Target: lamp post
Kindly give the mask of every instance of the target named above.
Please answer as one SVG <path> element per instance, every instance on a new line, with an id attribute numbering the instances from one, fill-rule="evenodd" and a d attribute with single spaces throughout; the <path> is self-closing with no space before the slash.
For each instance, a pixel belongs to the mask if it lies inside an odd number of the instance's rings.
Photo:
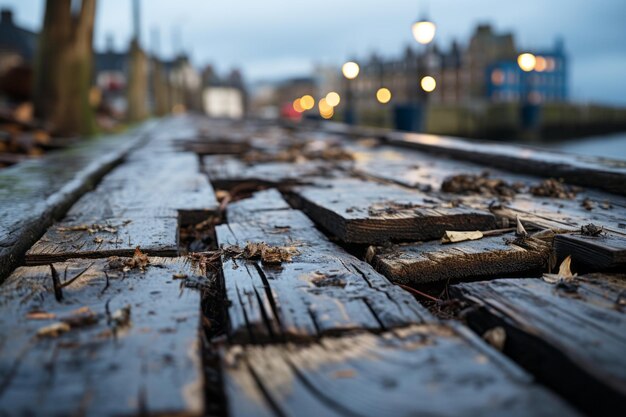
<path id="1" fill-rule="evenodd" d="M 354 100 L 352 88 L 352 82 L 359 75 L 360 69 L 359 65 L 355 61 L 350 61 L 345 63 L 342 67 L 342 73 L 345 79 L 346 103 L 346 107 L 344 113 L 344 122 L 349 125 L 353 125 L 355 123 L 355 119 Z"/>
<path id="2" fill-rule="evenodd" d="M 395 123 L 397 128 L 401 130 L 416 131 L 422 131 L 425 124 L 426 103 L 428 94 L 434 90 L 436 83 L 433 77 L 428 75 L 425 70 L 424 53 L 428 51 L 427 47 L 433 40 L 435 36 L 437 27 L 435 23 L 424 17 L 414 22 L 411 27 L 412 34 L 416 42 L 425 46 L 422 55 L 418 54 L 415 58 L 415 64 L 416 74 L 411 71 L 412 66 L 408 66 L 407 79 L 407 101 L 405 105 L 397 105 L 395 111 Z"/>
<path id="3" fill-rule="evenodd" d="M 537 57 L 531 53 L 526 52 L 519 55 L 517 59 L 518 65 L 522 71 L 520 81 L 520 97 L 521 95 L 520 112 L 521 124 L 523 132 L 530 139 L 534 139 L 539 136 L 541 123 L 541 106 L 540 99 L 537 99 L 531 84 L 533 73 L 537 66 Z"/>

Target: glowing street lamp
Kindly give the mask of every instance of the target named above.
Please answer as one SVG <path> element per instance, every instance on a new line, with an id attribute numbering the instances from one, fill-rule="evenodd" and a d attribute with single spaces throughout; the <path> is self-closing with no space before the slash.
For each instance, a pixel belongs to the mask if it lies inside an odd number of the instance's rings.
<path id="1" fill-rule="evenodd" d="M 326 101 L 331 107 L 335 107 L 339 105 L 341 99 L 340 95 L 336 92 L 332 91 L 334 92 L 329 92 L 326 96 Z"/>
<path id="2" fill-rule="evenodd" d="M 342 72 L 345 78 L 351 80 L 355 79 L 358 75 L 360 71 L 360 68 L 358 64 L 354 62 L 350 61 L 351 62 L 346 62 L 342 67 Z"/>
<path id="3" fill-rule="evenodd" d="M 354 79 L 356 79 L 359 74 L 360 70 L 359 66 L 356 62 L 350 61 L 345 63 L 342 67 L 342 73 L 346 80 L 346 107 L 344 113 L 344 120 L 346 124 L 350 125 L 355 123 L 355 117 L 353 105 L 353 100 L 352 83 Z"/>
<path id="4" fill-rule="evenodd" d="M 434 38 L 436 31 L 436 25 L 432 22 L 426 19 L 422 19 L 413 23 L 412 28 L 412 32 L 415 39 L 418 43 L 425 45 L 429 44 Z"/>
<path id="5" fill-rule="evenodd" d="M 437 84 L 435 79 L 431 76 L 426 76 L 422 78 L 420 83 L 421 87 L 425 92 L 429 93 L 435 90 Z"/>
<path id="6" fill-rule="evenodd" d="M 376 92 L 376 97 L 379 103 L 384 104 L 388 104 L 391 99 L 392 95 L 389 89 L 383 87 L 383 88 L 378 89 L 377 94 Z"/>
<path id="7" fill-rule="evenodd" d="M 310 95 L 305 95 L 300 99 L 300 103 L 302 107 L 304 110 L 308 110 L 312 109 L 315 105 L 315 99 Z"/>
<path id="8" fill-rule="evenodd" d="M 523 71 L 528 72 L 533 71 L 535 68 L 537 64 L 537 59 L 534 54 L 528 53 L 523 53 L 518 56 L 518 57 L 517 61 L 519 66 Z"/>

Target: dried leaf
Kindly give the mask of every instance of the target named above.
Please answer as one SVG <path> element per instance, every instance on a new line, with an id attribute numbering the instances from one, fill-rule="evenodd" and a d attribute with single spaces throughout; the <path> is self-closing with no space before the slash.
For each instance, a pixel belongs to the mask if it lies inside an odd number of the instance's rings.
<path id="1" fill-rule="evenodd" d="M 556 284 L 563 281 L 572 281 L 578 274 L 572 274 L 571 269 L 571 256 L 564 259 L 559 268 L 559 272 L 556 274 L 543 274 L 543 280 L 549 283 Z"/>
<path id="2" fill-rule="evenodd" d="M 179 273 L 181 272 L 173 274 L 173 279 L 184 279 L 188 278 L 188 275 L 183 273 Z"/>
<path id="3" fill-rule="evenodd" d="M 498 326 L 491 329 L 487 331 L 482 335 L 483 339 L 497 350 L 502 351 L 504 347 L 506 340 L 506 332 L 503 328 Z"/>
<path id="4" fill-rule="evenodd" d="M 40 311 L 35 311 L 27 313 L 26 318 L 30 320 L 44 320 L 55 319 L 57 314 Z"/>
<path id="5" fill-rule="evenodd" d="M 520 216 L 516 216 L 516 224 L 517 222 L 516 231 L 516 236 L 519 237 L 524 237 L 528 236 L 528 234 L 523 225 L 519 217 Z"/>
<path id="6" fill-rule="evenodd" d="M 467 232 L 463 231 L 445 231 L 444 235 L 441 240 L 443 244 L 450 243 L 454 243 L 472 240 L 477 240 L 483 238 L 483 233 L 480 231 L 471 231 Z"/>
<path id="7" fill-rule="evenodd" d="M 62 333 L 70 331 L 70 325 L 66 323 L 62 322 L 57 322 L 41 328 L 37 332 L 37 336 L 42 337 L 58 337 Z"/>

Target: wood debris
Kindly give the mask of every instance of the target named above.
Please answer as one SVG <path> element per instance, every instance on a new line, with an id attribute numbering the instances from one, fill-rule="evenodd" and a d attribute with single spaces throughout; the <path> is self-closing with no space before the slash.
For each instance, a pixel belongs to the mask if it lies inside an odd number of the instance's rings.
<path id="1" fill-rule="evenodd" d="M 605 229 L 601 226 L 599 227 L 591 223 L 586 225 L 581 226 L 581 234 L 585 236 L 598 236 L 602 234 L 604 230 Z"/>
<path id="2" fill-rule="evenodd" d="M 490 178 L 490 173 L 486 171 L 479 175 L 469 174 L 461 174 L 452 176 L 445 179 L 441 186 L 441 190 L 445 192 L 457 194 L 472 194 L 489 195 L 503 197 L 514 197 L 517 193 L 521 192 L 524 186 L 518 183 L 510 184 L 501 179 Z"/>
<path id="3" fill-rule="evenodd" d="M 470 231 L 466 232 L 462 231 L 445 231 L 445 232 L 441 240 L 442 244 L 454 243 L 467 241 L 472 240 L 478 240 L 483 238 L 483 233 L 480 231 Z"/>
<path id="4" fill-rule="evenodd" d="M 131 305 L 126 305 L 126 306 L 113 312 L 111 315 L 111 321 L 116 328 L 129 326 L 130 322 L 131 312 Z"/>
<path id="5" fill-rule="evenodd" d="M 292 257 L 299 254 L 298 250 L 294 247 L 286 247 L 272 246 L 262 242 L 257 243 L 249 242 L 242 248 L 236 245 L 226 245 L 222 247 L 223 254 L 228 257 L 234 258 L 255 259 L 260 259 L 265 264 L 279 264 L 283 262 L 292 262 Z"/>
<path id="6" fill-rule="evenodd" d="M 549 178 L 544 180 L 538 185 L 530 187 L 529 192 L 536 196 L 545 197 L 549 197 L 565 199 L 574 199 L 581 190 L 579 187 L 569 186 L 563 183 L 562 179 Z"/>
<path id="7" fill-rule="evenodd" d="M 94 234 L 98 232 L 103 232 L 116 234 L 118 230 L 117 228 L 110 225 L 92 224 L 93 225 L 81 224 L 82 225 L 68 226 L 61 226 L 57 227 L 57 230 L 62 232 L 75 231 L 84 231 L 90 234 Z"/>
<path id="8" fill-rule="evenodd" d="M 145 271 L 145 269 L 150 263 L 149 259 L 147 255 L 141 252 L 141 251 L 138 245 L 135 250 L 132 258 L 123 258 L 116 256 L 110 257 L 108 261 L 110 269 L 118 270 L 122 270 L 124 273 L 136 268 Z"/>

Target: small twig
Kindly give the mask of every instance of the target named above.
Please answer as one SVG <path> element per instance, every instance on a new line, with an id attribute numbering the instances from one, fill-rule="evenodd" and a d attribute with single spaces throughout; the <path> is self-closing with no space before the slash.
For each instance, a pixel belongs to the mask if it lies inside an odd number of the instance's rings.
<path id="1" fill-rule="evenodd" d="M 402 284 L 395 284 L 408 291 L 412 293 L 436 302 L 440 302 L 441 300 L 437 298 L 413 288 Z"/>
<path id="2" fill-rule="evenodd" d="M 72 278 L 62 283 L 60 286 L 63 288 L 70 285 L 86 272 L 94 263 L 93 261 L 91 264 L 90 264 L 84 269 L 75 276 Z"/>
<path id="3" fill-rule="evenodd" d="M 52 276 L 53 286 L 55 297 L 58 302 L 60 302 L 63 300 L 62 285 L 61 285 L 58 273 L 54 267 L 53 264 L 50 264 L 51 274 Z"/>
<path id="4" fill-rule="evenodd" d="M 101 291 L 100 294 L 102 294 L 108 289 L 109 285 L 109 277 L 107 272 L 105 271 L 103 271 L 106 279 L 106 283 L 104 287 Z"/>

